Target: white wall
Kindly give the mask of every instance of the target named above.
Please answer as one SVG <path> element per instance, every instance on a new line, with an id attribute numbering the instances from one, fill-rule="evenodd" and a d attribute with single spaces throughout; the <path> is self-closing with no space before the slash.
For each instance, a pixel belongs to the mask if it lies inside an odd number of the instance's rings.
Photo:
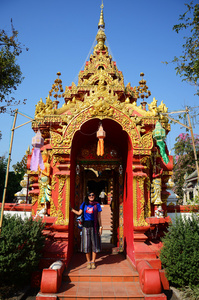
<path id="1" fill-rule="evenodd" d="M 181 214 L 181 216 L 187 218 L 191 216 L 193 214 L 199 214 L 199 212 L 195 213 L 185 213 L 175 212 L 177 213 L 173 212 L 175 213 L 167 213 L 167 217 L 168 216 L 171 218 L 172 222 L 175 220 L 176 214 L 178 218 Z"/>
<path id="2" fill-rule="evenodd" d="M 31 212 L 21 211 L 4 211 L 4 215 L 8 215 L 8 214 L 12 216 L 15 215 L 19 216 L 24 220 L 26 218 L 27 218 L 31 217 L 32 213 Z"/>

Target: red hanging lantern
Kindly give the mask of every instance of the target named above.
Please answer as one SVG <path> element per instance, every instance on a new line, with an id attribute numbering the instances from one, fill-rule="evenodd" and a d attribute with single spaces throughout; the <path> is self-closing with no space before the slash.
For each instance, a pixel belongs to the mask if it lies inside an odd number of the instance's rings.
<path id="1" fill-rule="evenodd" d="M 106 137 L 106 133 L 103 129 L 103 127 L 101 123 L 97 132 L 97 137 L 99 140 L 98 139 L 97 150 L 97 155 L 99 156 L 103 156 L 104 154 L 104 138 Z"/>

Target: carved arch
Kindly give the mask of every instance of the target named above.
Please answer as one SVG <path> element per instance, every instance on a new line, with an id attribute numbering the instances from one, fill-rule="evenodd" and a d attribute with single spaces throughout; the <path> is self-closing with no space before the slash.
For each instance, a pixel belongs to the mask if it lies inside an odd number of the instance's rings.
<path id="1" fill-rule="evenodd" d="M 130 138 L 132 145 L 133 149 L 140 150 L 150 150 L 153 146 L 153 141 L 151 132 L 145 134 L 141 136 L 139 129 L 130 117 L 126 115 L 121 111 L 114 107 L 109 105 L 105 105 L 102 109 L 102 111 L 95 109 L 95 106 L 93 105 L 76 115 L 67 126 L 63 124 L 63 129 L 62 134 L 57 134 L 59 133 L 52 132 L 52 146 L 56 148 L 57 147 L 62 147 L 66 149 L 70 149 L 71 147 L 73 138 L 76 131 L 80 130 L 81 126 L 86 122 L 90 120 L 95 118 L 104 119 L 110 119 L 116 122 L 121 125 L 122 129 L 127 132 Z"/>

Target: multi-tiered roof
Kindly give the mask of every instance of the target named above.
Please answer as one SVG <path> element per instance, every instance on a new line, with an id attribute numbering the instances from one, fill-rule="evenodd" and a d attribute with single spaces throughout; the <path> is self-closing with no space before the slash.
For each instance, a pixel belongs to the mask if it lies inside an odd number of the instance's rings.
<path id="1" fill-rule="evenodd" d="M 63 91 L 62 82 L 59 77 L 61 73 L 57 73 L 58 77 L 55 81 L 49 94 L 46 100 L 46 104 L 41 100 L 37 103 L 35 114 L 36 123 L 33 122 L 37 128 L 36 122 L 42 124 L 45 118 L 45 123 L 50 116 L 60 116 L 62 122 L 69 123 L 71 119 L 83 110 L 93 105 L 95 109 L 102 113 L 107 109 L 109 110 L 108 115 L 111 115 L 112 111 L 109 105 L 116 107 L 130 117 L 140 117 L 149 118 L 160 117 L 159 113 L 166 113 L 167 111 L 165 104 L 161 103 L 159 107 L 157 105 L 157 101 L 154 97 L 152 103 L 148 104 L 148 112 L 146 109 L 146 100 L 151 94 L 145 80 L 143 79 L 144 73 L 140 74 L 142 78 L 139 83 L 139 87 L 131 87 L 130 82 L 125 86 L 122 72 L 118 70 L 116 63 L 112 60 L 112 56 L 108 53 L 108 48 L 105 44 L 106 39 L 104 17 L 102 4 L 100 18 L 98 25 L 98 32 L 96 38 L 97 43 L 92 54 L 90 55 L 90 59 L 86 63 L 84 69 L 80 71 L 77 85 L 73 82 L 71 86 L 66 86 L 65 91 Z M 61 108 L 58 108 L 58 99 L 64 97 L 64 103 Z M 138 97 L 142 99 L 140 106 L 137 106 L 137 101 Z M 167 122 L 166 118 L 161 116 L 162 119 Z M 51 100 L 52 95 L 56 100 Z"/>

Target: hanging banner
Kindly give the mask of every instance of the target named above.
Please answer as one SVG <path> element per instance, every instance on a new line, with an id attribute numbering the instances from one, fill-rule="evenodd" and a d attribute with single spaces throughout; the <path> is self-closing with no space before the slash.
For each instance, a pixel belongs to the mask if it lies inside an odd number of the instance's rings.
<path id="1" fill-rule="evenodd" d="M 40 130 L 38 130 L 35 136 L 35 137 L 32 138 L 32 146 L 34 147 L 33 152 L 31 159 L 30 168 L 31 171 L 38 171 L 38 167 L 39 167 L 43 170 L 44 169 L 44 165 L 41 153 L 41 148 L 44 144 L 44 140 L 41 134 Z"/>

